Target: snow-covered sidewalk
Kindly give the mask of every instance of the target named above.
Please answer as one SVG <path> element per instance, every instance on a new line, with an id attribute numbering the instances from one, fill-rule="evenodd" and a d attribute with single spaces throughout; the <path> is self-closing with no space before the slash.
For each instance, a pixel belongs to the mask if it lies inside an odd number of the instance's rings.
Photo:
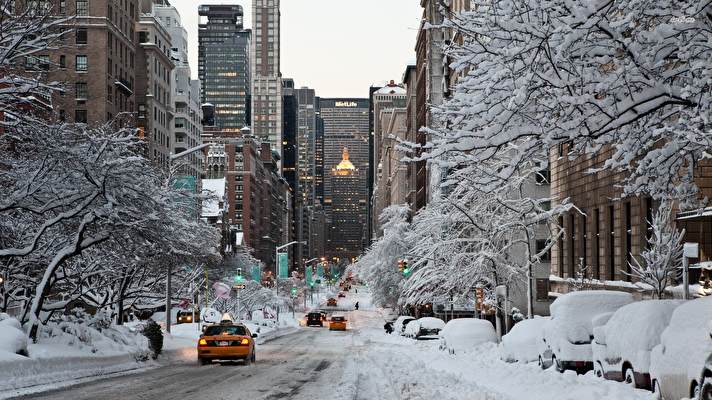
<path id="1" fill-rule="evenodd" d="M 653 395 L 647 391 L 633 389 L 622 383 L 602 380 L 590 374 L 578 375 L 571 371 L 561 374 L 552 369 L 543 371 L 535 364 L 526 365 L 505 363 L 499 359 L 499 348 L 495 345 L 484 345 L 467 354 L 452 355 L 438 349 L 438 341 L 417 341 L 394 335 L 387 335 L 382 328 L 384 322 L 381 310 L 373 308 L 365 295 L 358 295 L 362 311 L 348 313 L 351 326 L 356 332 L 353 337 L 353 356 L 346 368 L 343 385 L 339 389 L 339 398 L 351 399 L 356 392 L 359 399 L 375 398 L 386 399 L 419 399 L 423 398 L 485 400 L 497 399 L 560 400 L 651 400 Z"/>

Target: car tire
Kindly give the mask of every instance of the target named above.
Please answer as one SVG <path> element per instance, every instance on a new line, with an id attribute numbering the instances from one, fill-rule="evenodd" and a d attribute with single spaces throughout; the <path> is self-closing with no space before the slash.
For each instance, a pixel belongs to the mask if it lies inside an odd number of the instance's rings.
<path id="1" fill-rule="evenodd" d="M 563 373 L 565 370 L 560 362 L 556 357 L 555 355 L 552 355 L 552 363 L 555 367 L 557 372 Z"/>
<path id="2" fill-rule="evenodd" d="M 539 355 L 538 362 L 539 367 L 543 370 L 547 369 L 546 368 L 541 355 Z"/>
<path id="3" fill-rule="evenodd" d="M 605 376 L 602 365 L 600 362 L 596 362 L 594 365 L 594 375 L 599 378 L 604 379 L 605 379 Z"/>
<path id="4" fill-rule="evenodd" d="M 211 362 L 210 360 L 202 358 L 199 358 L 198 360 L 200 365 L 203 366 L 210 364 Z"/>
<path id="5" fill-rule="evenodd" d="M 694 380 L 691 384 L 691 388 L 690 399 L 694 400 L 698 400 L 700 397 L 701 392 L 700 387 L 701 386 L 697 384 Z"/>
<path id="6" fill-rule="evenodd" d="M 623 376 L 623 382 L 633 388 L 637 388 L 638 386 L 635 377 L 635 373 L 633 369 L 634 368 L 629 367 L 624 369 Z"/>
<path id="7" fill-rule="evenodd" d="M 712 400 L 712 378 L 708 377 L 704 377 L 703 380 L 699 390 L 698 397 L 698 398 L 694 400 Z"/>
<path id="8" fill-rule="evenodd" d="M 660 385 L 657 380 L 652 380 L 651 385 L 651 390 L 653 395 L 652 398 L 654 400 L 663 400 L 663 398 Z"/>

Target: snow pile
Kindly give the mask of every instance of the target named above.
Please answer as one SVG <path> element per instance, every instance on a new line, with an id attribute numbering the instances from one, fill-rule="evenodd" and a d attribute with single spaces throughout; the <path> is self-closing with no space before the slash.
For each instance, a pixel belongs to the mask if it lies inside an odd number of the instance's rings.
<path id="1" fill-rule="evenodd" d="M 596 331 L 597 335 L 595 341 L 600 344 L 605 344 L 602 349 L 604 354 L 595 354 L 594 358 L 600 360 L 605 363 L 606 360 L 620 360 L 613 365 L 620 365 L 627 361 L 631 364 L 636 372 L 648 373 L 650 364 L 650 352 L 660 341 L 661 334 L 667 327 L 674 311 L 683 302 L 672 300 L 651 300 L 635 302 L 620 308 L 601 329 Z M 598 334 L 603 336 L 599 341 Z"/>
<path id="2" fill-rule="evenodd" d="M 40 328 L 37 344 L 30 345 L 30 356 L 35 359 L 55 357 L 59 355 L 66 356 L 100 356 L 126 354 L 133 354 L 137 360 L 145 360 L 150 354 L 148 342 L 138 326 L 120 326 L 112 325 L 109 317 L 101 312 L 94 316 L 90 316 L 82 312 L 75 312 L 75 314 L 63 316 L 58 320 L 49 322 Z"/>
<path id="3" fill-rule="evenodd" d="M 707 297 L 686 302 L 675 309 L 668 325 L 664 330 L 660 339 L 660 344 L 653 349 L 650 361 L 650 376 L 659 383 L 666 398 L 677 398 L 686 397 L 690 393 L 674 392 L 674 387 L 689 387 L 689 382 L 699 377 L 705 364 L 705 360 L 712 352 L 712 343 L 709 324 L 712 319 L 712 297 Z M 685 384 L 681 384 L 681 378 Z"/>
<path id="4" fill-rule="evenodd" d="M 21 325 L 17 319 L 13 318 L 6 314 L 0 312 L 0 362 L 21 359 L 28 355 L 27 348 L 27 340 L 26 335 L 22 329 Z"/>
<path id="5" fill-rule="evenodd" d="M 524 363 L 538 360 L 539 350 L 539 344 L 541 341 L 543 326 L 551 319 L 547 317 L 535 317 L 532 319 L 526 319 L 521 321 L 514 325 L 510 332 L 502 337 L 502 342 L 500 347 L 501 357 L 504 361 L 511 362 L 520 362 Z"/>
<path id="6" fill-rule="evenodd" d="M 441 342 L 440 349 L 447 349 L 450 354 L 458 354 L 470 351 L 480 344 L 491 342 L 496 344 L 497 338 L 496 333 L 490 321 L 471 318 L 458 318 L 448 322 L 440 332 Z"/>

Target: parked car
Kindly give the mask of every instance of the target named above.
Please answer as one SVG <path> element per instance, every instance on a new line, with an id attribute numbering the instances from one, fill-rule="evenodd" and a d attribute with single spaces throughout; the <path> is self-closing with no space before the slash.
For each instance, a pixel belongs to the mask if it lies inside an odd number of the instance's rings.
<path id="1" fill-rule="evenodd" d="M 682 302 L 674 300 L 649 300 L 631 303 L 617 310 L 604 325 L 594 328 L 594 340 L 592 345 L 594 358 L 594 370 L 596 374 L 610 380 L 623 381 L 636 388 L 650 388 L 650 357 L 653 348 L 660 343 L 661 334 L 666 329 L 675 310 Z"/>
<path id="2" fill-rule="evenodd" d="M 29 356 L 27 345 L 27 337 L 22 328 L 20 322 L 16 319 L 9 316 L 8 314 L 0 313 L 0 339 L 0 353 L 6 352 L 8 354 L 17 354 L 17 359 L 21 359 L 20 355 L 25 357 Z"/>
<path id="3" fill-rule="evenodd" d="M 549 321 L 550 317 L 535 317 L 532 319 L 525 319 L 515 324 L 508 334 L 503 336 L 500 348 L 502 360 L 506 362 L 517 362 L 524 363 L 537 361 L 539 354 L 539 342 L 542 336 L 542 330 L 545 324 Z"/>
<path id="4" fill-rule="evenodd" d="M 404 335 L 406 326 L 411 322 L 415 320 L 415 318 L 411 316 L 399 316 L 396 320 L 393 325 L 394 329 L 394 332 L 399 335 Z"/>
<path id="5" fill-rule="evenodd" d="M 424 317 L 410 322 L 405 329 L 406 336 L 418 340 L 435 340 L 439 338 L 439 333 L 445 325 L 444 321 L 440 319 L 432 317 Z"/>
<path id="6" fill-rule="evenodd" d="M 675 309 L 668 325 L 663 332 L 660 338 L 660 342 L 652 351 L 650 363 L 650 373 L 652 388 L 658 399 L 675 400 L 686 398 L 698 399 L 700 388 L 709 386 L 708 379 L 702 382 L 704 376 L 705 362 L 712 353 L 712 339 L 710 335 L 710 320 L 712 320 L 712 297 L 707 297 L 683 303 Z M 706 387 L 704 391 L 709 391 Z"/>
<path id="7" fill-rule="evenodd" d="M 309 326 L 323 326 L 323 322 L 322 315 L 320 312 L 311 312 L 307 314 L 306 325 Z"/>
<path id="8" fill-rule="evenodd" d="M 471 350 L 477 346 L 484 343 L 497 343 L 497 338 L 496 331 L 489 320 L 485 320 L 470 318 L 458 318 L 447 322 L 440 332 L 440 344 L 439 349 L 446 350 L 451 354 L 457 354 Z"/>
<path id="9" fill-rule="evenodd" d="M 557 370 L 562 372 L 568 368 L 582 372 L 593 369 L 593 359 L 591 343 L 593 336 L 593 326 L 592 321 L 596 316 L 614 311 L 634 301 L 633 296 L 629 293 L 617 291 L 592 290 L 574 292 L 563 295 L 555 300 L 550 307 L 551 319 L 544 324 L 538 358 L 539 364 L 543 369 L 554 365 Z"/>

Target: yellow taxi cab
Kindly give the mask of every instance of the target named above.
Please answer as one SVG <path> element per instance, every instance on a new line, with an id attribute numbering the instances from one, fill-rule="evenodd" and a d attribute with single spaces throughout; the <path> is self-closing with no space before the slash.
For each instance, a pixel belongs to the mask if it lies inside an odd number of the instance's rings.
<path id="1" fill-rule="evenodd" d="M 336 307 L 337 305 L 337 300 L 334 298 L 329 298 L 327 301 L 327 306 L 332 307 Z"/>
<path id="2" fill-rule="evenodd" d="M 342 316 L 332 316 L 329 323 L 329 330 L 339 330 L 344 331 L 346 330 L 346 326 L 347 320 Z"/>
<path id="3" fill-rule="evenodd" d="M 207 326 L 200 337 L 197 348 L 198 352 L 198 360 L 201 365 L 205 365 L 214 360 L 244 360 L 246 364 L 256 361 L 254 338 L 258 335 L 251 334 L 249 330 L 245 325 L 231 321 L 224 321 L 218 324 Z"/>

